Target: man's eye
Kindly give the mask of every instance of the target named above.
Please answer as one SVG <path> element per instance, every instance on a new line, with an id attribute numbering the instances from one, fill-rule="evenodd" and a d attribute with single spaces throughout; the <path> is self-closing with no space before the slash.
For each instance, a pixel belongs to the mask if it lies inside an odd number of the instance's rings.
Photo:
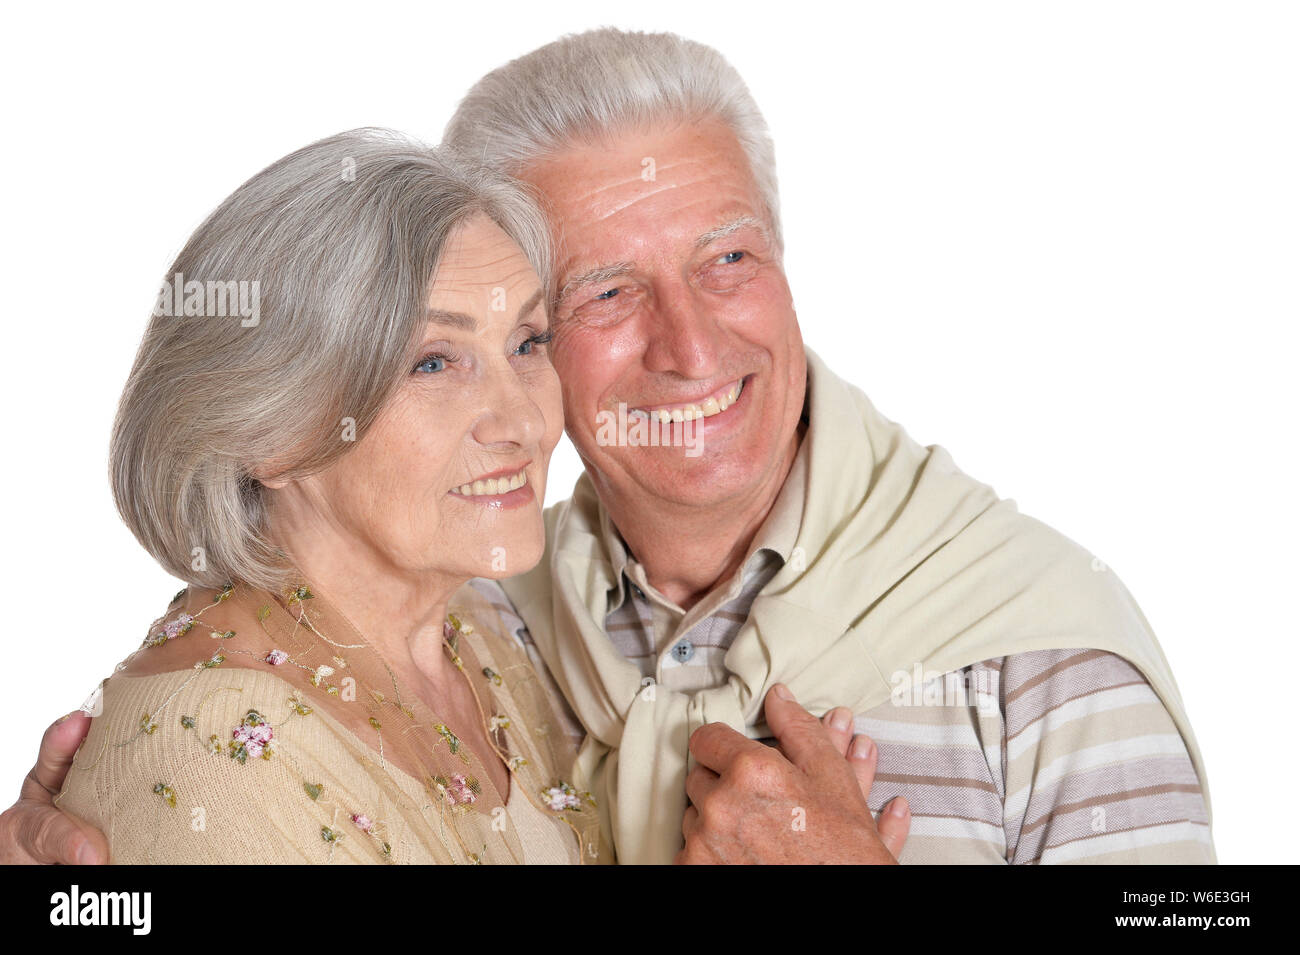
<path id="1" fill-rule="evenodd" d="M 743 251 L 732 251 L 720 257 L 718 261 L 724 264 L 732 264 L 741 260 L 745 254 Z"/>
<path id="2" fill-rule="evenodd" d="M 429 355 L 420 361 L 413 370 L 414 372 L 427 373 L 439 372 L 445 369 L 447 360 L 446 356 L 440 355 Z"/>
<path id="3" fill-rule="evenodd" d="M 607 290 L 595 296 L 595 300 L 600 301 L 605 301 L 613 298 L 619 293 L 619 289 L 616 287 Z"/>

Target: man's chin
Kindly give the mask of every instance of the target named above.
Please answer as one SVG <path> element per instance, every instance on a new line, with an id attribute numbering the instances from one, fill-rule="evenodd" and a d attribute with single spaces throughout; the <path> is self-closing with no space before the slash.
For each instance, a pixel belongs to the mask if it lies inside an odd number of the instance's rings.
<path id="1" fill-rule="evenodd" d="M 745 499 L 757 491 L 762 479 L 762 469 L 721 455 L 688 457 L 679 449 L 662 449 L 663 461 L 637 461 L 640 466 L 636 472 L 628 472 L 636 486 L 634 506 L 639 508 L 654 507 L 656 502 L 684 507 L 721 508 Z"/>

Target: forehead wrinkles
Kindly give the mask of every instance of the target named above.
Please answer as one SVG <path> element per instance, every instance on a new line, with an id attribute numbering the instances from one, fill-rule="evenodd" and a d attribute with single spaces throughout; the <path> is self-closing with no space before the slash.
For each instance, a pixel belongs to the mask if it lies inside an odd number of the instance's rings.
<path id="1" fill-rule="evenodd" d="M 481 290 L 485 287 L 507 286 L 526 281 L 532 277 L 532 267 L 520 250 L 511 243 L 502 242 L 498 247 L 489 248 L 482 245 L 466 256 L 463 249 L 456 250 L 457 254 L 446 258 L 440 263 L 432 284 L 432 294 L 448 293 L 455 294 Z"/>
<path id="2" fill-rule="evenodd" d="M 751 195 L 751 184 L 743 168 L 733 175 L 696 157 L 688 157 L 674 163 L 658 165 L 654 181 L 642 180 L 639 170 L 615 181 L 603 183 L 585 192 L 575 191 L 567 200 L 574 208 L 562 217 L 565 230 L 578 230 L 620 217 L 629 212 L 673 204 L 674 197 L 688 194 L 693 196 L 703 189 L 712 195 L 725 191 L 732 200 Z M 688 204 L 697 205 L 700 200 L 692 198 Z"/>
<path id="3" fill-rule="evenodd" d="M 746 156 L 731 132 L 708 124 L 703 128 L 670 131 L 660 137 L 648 136 L 619 148 L 577 147 L 552 155 L 520 173 L 547 197 L 555 244 L 552 294 L 556 296 L 578 275 L 608 266 L 639 264 L 646 253 L 662 258 L 667 246 L 691 243 L 727 219 L 750 215 L 765 221 L 761 198 Z M 643 179 L 643 158 L 657 159 L 654 180 Z"/>
<path id="4" fill-rule="evenodd" d="M 490 261 L 467 263 L 446 263 L 440 266 L 434 277 L 433 283 L 435 290 L 460 284 L 473 285 L 491 284 L 498 285 L 519 281 L 531 274 L 531 266 L 522 255 L 516 260 L 511 257 L 504 257 Z"/>

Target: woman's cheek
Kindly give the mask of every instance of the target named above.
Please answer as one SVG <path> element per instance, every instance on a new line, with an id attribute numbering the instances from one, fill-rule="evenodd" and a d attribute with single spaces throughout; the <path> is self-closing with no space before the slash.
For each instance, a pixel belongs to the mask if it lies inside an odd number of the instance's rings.
<path id="1" fill-rule="evenodd" d="M 525 378 L 525 387 L 541 414 L 544 422 L 543 450 L 548 455 L 552 451 L 564 429 L 564 400 L 559 375 L 551 362 L 547 361 L 544 365 L 529 372 Z"/>

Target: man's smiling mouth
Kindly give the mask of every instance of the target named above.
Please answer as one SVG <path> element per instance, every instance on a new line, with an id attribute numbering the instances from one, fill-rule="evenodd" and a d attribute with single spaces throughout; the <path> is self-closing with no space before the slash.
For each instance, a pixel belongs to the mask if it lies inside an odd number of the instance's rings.
<path id="1" fill-rule="evenodd" d="M 665 405 L 631 409 L 628 413 L 629 417 L 657 418 L 661 423 L 680 422 L 710 417 L 720 414 L 736 403 L 742 393 L 746 379 L 742 378 L 722 387 L 701 401 L 688 403 Z"/>

